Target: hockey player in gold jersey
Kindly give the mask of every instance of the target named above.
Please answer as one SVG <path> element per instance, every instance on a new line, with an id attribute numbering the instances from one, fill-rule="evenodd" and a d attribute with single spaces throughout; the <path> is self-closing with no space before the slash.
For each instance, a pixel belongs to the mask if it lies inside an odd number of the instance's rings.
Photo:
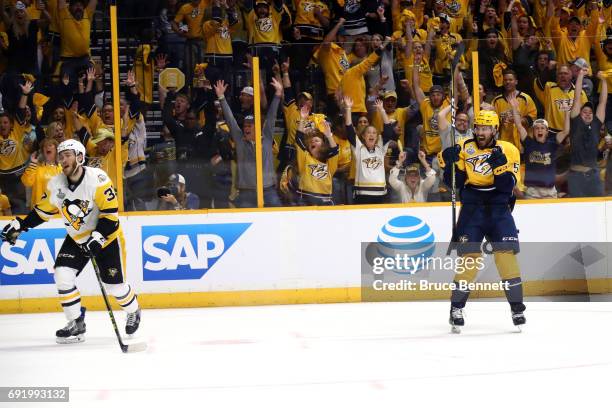
<path id="1" fill-rule="evenodd" d="M 467 283 L 473 282 L 476 278 L 481 264 L 477 258 L 481 257 L 481 245 L 484 237 L 491 243 L 497 268 L 504 285 L 505 293 L 511 308 L 513 323 L 518 326 L 525 323 L 522 284 L 516 255 L 519 251 L 518 231 L 511 213 L 515 201 L 513 190 L 520 177 L 520 157 L 518 149 L 512 143 L 496 140 L 499 127 L 499 118 L 494 111 L 481 110 L 474 119 L 474 137 L 463 140 L 460 144 L 445 149 L 442 155 L 445 181 L 449 187 L 452 183 L 451 169 L 455 168 L 455 183 L 458 190 L 462 205 L 453 240 L 457 245 L 457 253 L 464 258 L 465 272 L 456 274 L 454 280 L 455 286 L 451 298 L 450 324 L 455 328 L 464 325 L 463 310 L 470 294 Z M 472 258 L 474 262 L 468 262 L 468 258 Z"/>
<path id="2" fill-rule="evenodd" d="M 124 240 L 118 217 L 118 202 L 116 192 L 108 175 L 102 170 L 85 166 L 85 147 L 78 141 L 70 139 L 60 143 L 57 150 L 62 172 L 51 179 L 35 207 L 24 219 L 16 218 L 4 227 L 0 236 L 2 240 L 14 245 L 19 235 L 47 221 L 54 215 L 59 214 L 66 227 L 67 235 L 57 256 L 54 268 L 54 276 L 61 304 L 68 321 L 67 326 L 56 332 L 57 343 L 70 343 L 83 341 L 85 330 L 85 308 L 81 307 L 80 294 L 75 283 L 76 277 L 80 274 L 91 258 L 95 258 L 100 270 L 101 279 L 107 290 L 127 313 L 126 334 L 131 335 L 138 329 L 140 321 L 140 311 L 136 295 L 130 286 L 125 281 L 125 261 Z"/>

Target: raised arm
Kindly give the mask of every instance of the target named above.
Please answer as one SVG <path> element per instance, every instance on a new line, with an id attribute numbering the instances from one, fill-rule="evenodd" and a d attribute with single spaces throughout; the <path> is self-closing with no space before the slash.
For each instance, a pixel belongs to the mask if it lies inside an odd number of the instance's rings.
<path id="1" fill-rule="evenodd" d="M 572 107 L 571 112 L 571 119 L 572 119 L 578 116 L 582 107 L 581 96 L 583 84 L 583 79 L 588 69 L 583 67 L 579 72 L 576 81 L 574 92 L 574 98 Z M 607 97 L 607 92 L 606 95 Z"/>
<path id="2" fill-rule="evenodd" d="M 420 85 L 420 77 L 419 73 L 420 59 L 419 60 L 415 54 L 413 65 L 413 91 L 416 101 L 420 105 L 426 97 Z"/>
<path id="3" fill-rule="evenodd" d="M 271 84 L 275 91 L 274 96 L 268 109 L 262 133 L 263 138 L 267 138 L 272 141 L 274 132 L 275 120 L 277 115 L 278 109 L 283 92 L 283 86 L 279 81 L 274 78 L 271 79 Z"/>
<path id="4" fill-rule="evenodd" d="M 340 28 L 344 25 L 345 19 L 341 17 L 342 18 L 339 18 L 338 22 L 327 34 L 324 38 L 323 40 L 322 47 L 328 48 L 330 47 L 332 42 L 336 41 L 337 34 Z"/>
<path id="5" fill-rule="evenodd" d="M 606 115 L 606 107 L 608 95 L 608 91 L 607 74 L 601 71 L 597 72 L 597 76 L 600 81 L 601 85 L 601 89 L 599 97 L 599 101 L 596 112 L 596 115 L 600 122 L 605 123 Z"/>
<path id="6" fill-rule="evenodd" d="M 352 112 L 353 100 L 348 96 L 343 96 L 344 120 L 347 138 L 352 146 L 356 146 L 356 132 L 352 122 Z"/>
<path id="7" fill-rule="evenodd" d="M 564 126 L 563 130 L 557 133 L 556 136 L 556 140 L 558 144 L 561 144 L 566 138 L 569 135 L 571 123 L 570 122 L 570 112 L 565 112 L 564 122 Z"/>
<path id="8" fill-rule="evenodd" d="M 449 105 L 441 109 L 437 114 L 438 127 L 439 131 L 443 131 L 447 129 L 450 125 L 450 124 L 446 118 L 447 117 L 451 110 L 451 106 L 449 103 Z"/>
<path id="9" fill-rule="evenodd" d="M 230 128 L 230 134 L 235 142 L 236 140 L 242 132 L 234 116 L 230 107 L 225 98 L 225 92 L 229 86 L 222 80 L 218 80 L 214 86 L 214 90 L 221 105 L 224 117 L 225 120 Z"/>
<path id="10" fill-rule="evenodd" d="M 508 95 L 507 100 L 510 105 L 512 109 L 514 123 L 518 131 L 521 141 L 525 140 L 527 136 L 527 131 L 523 126 L 521 121 L 522 117 L 519 108 L 519 103 L 514 94 L 513 94 L 509 96 Z"/>
<path id="11" fill-rule="evenodd" d="M 323 129 L 323 133 L 325 136 L 328 142 L 331 149 L 337 148 L 337 144 L 333 136 L 330 125 L 327 121 L 323 120 L 322 123 Z"/>

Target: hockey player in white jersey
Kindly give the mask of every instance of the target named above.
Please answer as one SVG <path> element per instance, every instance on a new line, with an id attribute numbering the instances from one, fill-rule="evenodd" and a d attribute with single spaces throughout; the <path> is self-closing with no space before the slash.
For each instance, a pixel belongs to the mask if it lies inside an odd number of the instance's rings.
<path id="1" fill-rule="evenodd" d="M 67 230 L 67 236 L 57 256 L 54 268 L 54 277 L 63 310 L 68 321 L 67 325 L 56 332 L 57 343 L 71 343 L 84 341 L 85 325 L 85 308 L 81 307 L 80 294 L 75 284 L 76 278 L 87 264 L 94 256 L 100 270 L 101 279 L 104 283 L 108 293 L 112 295 L 127 314 L 126 333 L 131 336 L 138 328 L 140 321 L 140 311 L 136 295 L 125 279 L 125 266 L 124 239 L 118 216 L 118 203 L 116 192 L 108 175 L 102 170 L 85 166 L 85 148 L 79 141 L 70 139 L 63 142 L 57 148 L 58 158 L 62 168 L 62 174 L 57 175 L 48 182 L 46 190 L 33 209 L 24 219 L 16 218 L 5 226 L 0 236 L 2 240 L 14 245 L 19 234 L 39 225 L 58 213 L 63 220 Z"/>

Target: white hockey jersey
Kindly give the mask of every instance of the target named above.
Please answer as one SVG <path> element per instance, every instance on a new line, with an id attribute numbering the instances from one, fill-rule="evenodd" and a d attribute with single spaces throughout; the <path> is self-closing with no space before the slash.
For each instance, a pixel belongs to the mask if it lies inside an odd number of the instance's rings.
<path id="1" fill-rule="evenodd" d="M 84 244 L 95 229 L 100 218 L 107 218 L 116 223 L 117 227 L 114 232 L 107 236 L 105 246 L 111 242 L 121 233 L 118 216 L 118 201 L 115 189 L 109 177 L 103 170 L 86 166 L 83 166 L 84 171 L 80 180 L 73 184 L 68 179 L 63 173 L 56 176 L 49 180 L 46 190 L 34 208 L 39 216 L 45 221 L 54 215 L 59 213 L 63 220 L 68 233 L 77 244 Z"/>
<path id="2" fill-rule="evenodd" d="M 386 194 L 386 176 L 384 162 L 389 142 L 383 145 L 382 138 L 379 137 L 374 149 L 370 151 L 357 136 L 354 151 L 356 171 L 354 185 L 354 191 L 356 195 L 367 195 L 378 196 Z"/>

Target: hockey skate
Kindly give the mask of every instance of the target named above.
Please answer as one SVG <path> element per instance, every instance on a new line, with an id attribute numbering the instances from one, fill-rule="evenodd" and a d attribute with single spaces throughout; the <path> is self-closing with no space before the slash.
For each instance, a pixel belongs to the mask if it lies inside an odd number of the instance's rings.
<path id="1" fill-rule="evenodd" d="M 132 313 L 127 313 L 127 320 L 125 330 L 127 335 L 131 335 L 133 334 L 138 330 L 140 321 L 141 311 L 139 308 L 136 312 Z"/>
<path id="2" fill-rule="evenodd" d="M 56 342 L 59 344 L 64 344 L 79 343 L 85 340 L 86 325 L 84 321 L 86 309 L 83 307 L 81 307 L 81 314 L 78 318 L 71 321 L 63 328 L 56 331 Z"/>
<path id="3" fill-rule="evenodd" d="M 523 312 L 512 312 L 512 319 L 513 323 L 517 328 L 521 333 L 522 331 L 522 325 L 526 324 L 526 319 Z"/>
<path id="4" fill-rule="evenodd" d="M 461 333 L 461 327 L 464 326 L 464 322 L 463 309 L 451 306 L 449 321 L 449 323 L 451 326 L 451 332 L 457 334 Z"/>

